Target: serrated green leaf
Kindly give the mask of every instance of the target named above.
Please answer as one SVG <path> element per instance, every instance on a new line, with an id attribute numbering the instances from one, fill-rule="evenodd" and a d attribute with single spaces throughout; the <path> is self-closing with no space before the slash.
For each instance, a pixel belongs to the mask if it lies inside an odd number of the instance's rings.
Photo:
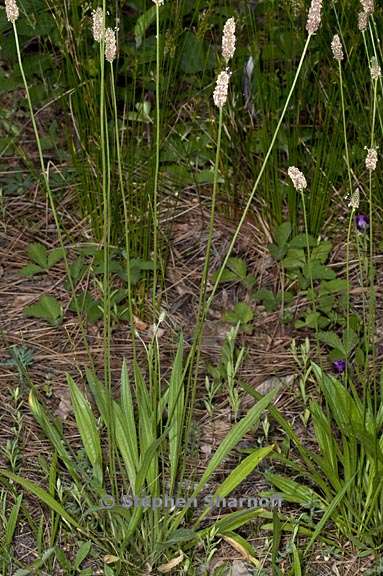
<path id="1" fill-rule="evenodd" d="M 319 332 L 318 337 L 320 341 L 328 346 L 341 352 L 345 356 L 347 356 L 347 352 L 344 346 L 342 341 L 336 333 L 328 331 L 329 332 Z"/>
<path id="2" fill-rule="evenodd" d="M 306 249 L 307 245 L 307 238 L 305 233 L 301 233 L 292 238 L 290 242 L 289 243 L 289 248 L 301 248 Z M 310 247 L 311 247 L 316 245 L 316 241 L 314 237 L 310 235 L 308 235 L 308 242 Z"/>
<path id="3" fill-rule="evenodd" d="M 252 321 L 253 317 L 254 317 L 254 313 L 250 306 L 244 302 L 240 302 L 235 305 L 233 310 L 228 312 L 224 315 L 224 319 L 229 322 L 234 323 L 246 324 Z"/>
<path id="4" fill-rule="evenodd" d="M 321 241 L 320 244 L 314 247 L 311 252 L 311 259 L 313 260 L 317 260 L 323 264 L 325 263 L 331 251 L 332 247 L 332 243 L 329 241 Z"/>
<path id="5" fill-rule="evenodd" d="M 247 273 L 247 266 L 244 260 L 236 257 L 233 257 L 228 259 L 225 269 L 224 269 L 220 278 L 220 282 L 229 282 L 242 281 L 246 279 Z M 212 276 L 214 282 L 218 276 L 218 272 Z"/>
<path id="6" fill-rule="evenodd" d="M 98 301 L 92 298 L 88 292 L 84 292 L 76 295 L 71 301 L 68 308 L 68 309 L 76 313 L 78 312 L 85 314 L 87 320 L 89 324 L 93 324 L 102 318 L 102 311 L 100 305 Z"/>
<path id="7" fill-rule="evenodd" d="M 48 267 L 48 252 L 46 248 L 43 244 L 39 243 L 31 243 L 27 249 L 27 253 L 30 259 L 35 263 L 45 269 Z"/>
<path id="8" fill-rule="evenodd" d="M 268 244 L 268 249 L 272 257 L 277 261 L 279 261 L 283 259 L 287 252 L 287 250 L 286 246 L 278 246 L 275 244 Z"/>
<path id="9" fill-rule="evenodd" d="M 31 277 L 36 274 L 42 273 L 46 271 L 46 269 L 36 264 L 32 263 L 26 265 L 20 269 L 20 274 L 27 277 Z"/>
<path id="10" fill-rule="evenodd" d="M 267 311 L 274 311 L 277 307 L 277 299 L 271 290 L 265 289 L 261 289 L 254 292 L 253 296 L 256 301 L 261 301 L 263 306 L 264 306 Z"/>
<path id="11" fill-rule="evenodd" d="M 62 323 L 63 317 L 63 310 L 61 305 L 56 298 L 50 295 L 42 295 L 36 303 L 30 305 L 25 307 L 23 312 L 25 316 L 37 318 L 45 320 L 53 326 L 57 326 Z"/>
<path id="12" fill-rule="evenodd" d="M 48 259 L 47 264 L 48 268 L 52 267 L 53 266 L 63 259 L 65 255 L 65 249 L 60 247 L 59 247 L 50 251 L 48 255 Z"/>
<path id="13" fill-rule="evenodd" d="M 284 267 L 288 270 L 292 270 L 297 269 L 303 266 L 303 264 L 302 260 L 292 257 L 287 256 L 287 257 L 283 259 L 282 263 Z"/>
<path id="14" fill-rule="evenodd" d="M 331 280 L 336 278 L 336 275 L 335 271 L 326 266 L 322 264 L 317 260 L 310 259 L 311 261 L 305 264 L 303 268 L 303 272 L 304 276 L 308 279 L 312 278 L 312 280 Z"/>
<path id="15" fill-rule="evenodd" d="M 286 245 L 289 238 L 291 234 L 292 229 L 291 224 L 290 222 L 284 222 L 278 226 L 275 232 L 275 243 L 280 247 L 282 247 Z"/>
<path id="16" fill-rule="evenodd" d="M 79 256 L 69 267 L 69 271 L 72 281 L 73 285 L 76 286 L 82 277 L 85 272 L 87 267 L 82 256 Z M 70 289 L 70 282 L 66 278 L 65 287 L 66 289 Z"/>
<path id="17" fill-rule="evenodd" d="M 333 279 L 335 280 L 325 281 L 321 282 L 320 288 L 320 292 L 327 293 L 347 292 L 346 291 L 347 289 L 349 284 L 346 280 L 340 279 Z"/>

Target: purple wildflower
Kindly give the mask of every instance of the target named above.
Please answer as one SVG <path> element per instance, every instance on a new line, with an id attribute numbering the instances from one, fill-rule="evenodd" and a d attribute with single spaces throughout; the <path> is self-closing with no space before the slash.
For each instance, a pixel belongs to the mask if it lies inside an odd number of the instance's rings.
<path id="1" fill-rule="evenodd" d="M 361 232 L 365 232 L 369 225 L 369 218 L 367 215 L 363 214 L 359 214 L 355 216 L 355 221 L 357 229 Z"/>
<path id="2" fill-rule="evenodd" d="M 334 370 L 337 374 L 343 374 L 341 373 L 345 372 L 346 366 L 346 361 L 342 359 L 337 359 L 339 360 L 335 360 L 332 364 L 332 366 Z"/>

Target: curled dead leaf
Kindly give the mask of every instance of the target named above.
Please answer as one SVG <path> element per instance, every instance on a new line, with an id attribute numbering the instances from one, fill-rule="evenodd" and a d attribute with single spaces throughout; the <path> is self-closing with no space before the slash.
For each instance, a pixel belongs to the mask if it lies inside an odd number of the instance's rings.
<path id="1" fill-rule="evenodd" d="M 69 391 L 63 391 L 63 394 L 61 395 L 60 402 L 55 412 L 55 416 L 56 416 L 65 421 L 72 410 L 71 402 L 70 398 Z"/>
<path id="2" fill-rule="evenodd" d="M 259 565 L 259 561 L 246 549 L 244 545 L 242 545 L 238 538 L 229 536 L 230 535 L 223 535 L 223 539 L 242 556 L 245 561 L 250 562 L 254 565 L 258 566 Z"/>
<path id="3" fill-rule="evenodd" d="M 136 316 L 133 316 L 134 323 L 137 330 L 138 329 L 140 331 L 146 331 L 148 328 L 148 324 L 146 323 Z"/>
<path id="4" fill-rule="evenodd" d="M 111 564 L 116 562 L 120 560 L 120 558 L 116 556 L 112 555 L 105 555 L 103 558 L 104 563 L 109 564 Z"/>
<path id="5" fill-rule="evenodd" d="M 183 560 L 185 555 L 181 551 L 180 555 L 175 558 L 174 558 L 165 564 L 163 564 L 158 567 L 158 571 L 163 574 L 171 572 L 173 568 L 177 567 Z"/>

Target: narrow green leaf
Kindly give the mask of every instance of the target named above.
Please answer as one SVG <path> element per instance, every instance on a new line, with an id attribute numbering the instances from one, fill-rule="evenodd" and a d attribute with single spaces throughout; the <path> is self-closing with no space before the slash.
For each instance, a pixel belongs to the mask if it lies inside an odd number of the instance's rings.
<path id="1" fill-rule="evenodd" d="M 320 520 L 305 549 L 304 553 L 305 557 L 306 555 L 325 526 L 338 506 L 349 488 L 354 479 L 356 472 L 349 481 L 345 483 L 343 487 L 334 498 L 331 503 L 327 508 L 325 512 Z"/>
<path id="2" fill-rule="evenodd" d="M 67 374 L 67 381 L 70 388 L 71 395 L 71 399 L 74 411 L 76 421 L 86 454 L 93 468 L 94 475 L 101 487 L 103 482 L 102 459 L 102 453 L 100 439 L 95 418 L 88 402 L 75 383 L 71 376 Z"/>
<path id="3" fill-rule="evenodd" d="M 175 483 L 178 470 L 179 455 L 183 432 L 184 414 L 185 413 L 184 396 L 183 367 L 183 338 L 181 334 L 179 341 L 176 355 L 174 360 L 169 384 L 168 403 L 169 437 L 169 451 L 170 477 L 171 493 Z"/>
<path id="4" fill-rule="evenodd" d="M 281 541 L 282 532 L 281 527 L 281 523 L 279 515 L 277 511 L 273 509 L 273 529 L 272 552 L 272 563 L 274 572 L 276 576 L 279 576 L 280 570 L 277 564 L 279 549 Z"/>
<path id="5" fill-rule="evenodd" d="M 10 548 L 13 540 L 15 530 L 17 523 L 19 512 L 23 496 L 21 493 L 19 496 L 17 496 L 6 524 L 5 539 L 5 546 L 8 550 Z"/>
<path id="6" fill-rule="evenodd" d="M 258 509 L 240 510 L 227 514 L 223 517 L 218 519 L 213 525 L 210 525 L 206 528 L 199 530 L 197 534 L 203 538 L 208 534 L 213 526 L 219 533 L 235 530 L 243 526 L 249 522 L 255 519 L 263 516 L 264 512 L 261 508 Z"/>
<path id="7" fill-rule="evenodd" d="M 99 412 L 102 418 L 104 423 L 108 429 L 110 428 L 108 420 L 109 406 L 108 394 L 103 383 L 98 379 L 94 372 L 87 368 L 86 371 L 86 378 Z"/>
<path id="8" fill-rule="evenodd" d="M 131 487 L 134 489 L 136 482 L 137 469 L 139 464 L 137 446 L 134 439 L 129 433 L 129 428 L 123 413 L 119 405 L 115 401 L 113 404 L 113 410 L 115 421 L 115 437 L 117 445 L 122 457 Z"/>
<path id="9" fill-rule="evenodd" d="M 273 450 L 274 446 L 270 446 L 257 449 L 244 459 L 228 476 L 219 486 L 212 497 L 225 497 L 229 494 L 250 474 L 251 474 L 255 467 Z M 210 511 L 210 506 L 207 506 L 198 519 L 198 524 L 202 521 Z"/>
<path id="10" fill-rule="evenodd" d="M 221 443 L 219 447 L 213 455 L 202 476 L 196 488 L 193 493 L 193 497 L 197 496 L 205 486 L 208 480 L 217 468 L 248 431 L 257 423 L 262 414 L 273 400 L 277 392 L 277 389 L 271 391 L 255 404 L 248 412 L 238 423 L 234 425 L 230 432 L 226 436 Z"/>
<path id="11" fill-rule="evenodd" d="M 123 420 L 126 426 L 126 430 L 130 439 L 130 447 L 132 460 L 138 465 L 139 457 L 137 439 L 137 432 L 133 401 L 130 384 L 129 375 L 127 364 L 124 358 L 121 374 L 121 385 L 120 389 L 121 399 L 121 408 Z"/>
<path id="12" fill-rule="evenodd" d="M 292 543 L 293 559 L 293 564 L 294 576 L 302 576 L 302 572 L 299 554 L 298 550 L 294 542 Z"/>
<path id="13" fill-rule="evenodd" d="M 274 445 L 270 446 L 264 447 L 255 450 L 240 463 L 218 487 L 215 492 L 215 496 L 225 497 L 235 489 L 254 469 L 260 462 L 272 452 Z"/>
<path id="14" fill-rule="evenodd" d="M 59 456 L 66 466 L 73 479 L 77 482 L 79 479 L 78 475 L 73 465 L 73 461 L 69 453 L 65 447 L 65 441 L 61 433 L 57 429 L 55 425 L 50 421 L 44 409 L 37 399 L 34 389 L 32 388 L 29 395 L 29 405 L 33 415 L 46 435 L 49 439 L 56 450 Z"/>
<path id="15" fill-rule="evenodd" d="M 280 492 L 282 492 L 283 496 L 287 501 L 297 503 L 307 507 L 314 507 L 323 509 L 323 503 L 316 492 L 307 486 L 305 486 L 289 478 L 285 478 L 284 476 L 268 472 L 265 472 L 265 478 L 274 485 L 275 485 Z"/>
<path id="16" fill-rule="evenodd" d="M 226 532 L 222 534 L 225 541 L 229 543 L 235 550 L 239 551 L 244 558 L 249 562 L 251 562 L 254 566 L 259 567 L 262 565 L 256 557 L 256 552 L 252 545 L 244 538 L 238 534 L 233 532 Z"/>
<path id="17" fill-rule="evenodd" d="M 60 515 L 62 519 L 66 521 L 70 525 L 80 530 L 81 528 L 77 521 L 66 511 L 62 505 L 58 502 L 44 489 L 30 480 L 21 477 L 7 470 L 0 469 L 0 474 L 22 486 L 26 490 L 32 493 L 50 508 Z"/>
<path id="18" fill-rule="evenodd" d="M 74 562 L 74 568 L 79 569 L 81 565 L 81 563 L 85 560 L 89 553 L 92 545 L 91 541 L 87 541 L 82 543 L 79 549 L 76 554 Z"/>

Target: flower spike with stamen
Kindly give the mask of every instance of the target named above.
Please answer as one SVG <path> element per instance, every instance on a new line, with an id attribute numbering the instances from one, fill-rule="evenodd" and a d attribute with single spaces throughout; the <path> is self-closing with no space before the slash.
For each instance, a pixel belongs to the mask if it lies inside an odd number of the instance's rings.
<path id="1" fill-rule="evenodd" d="M 339 62 L 341 62 L 344 58 L 343 50 L 341 41 L 338 34 L 335 34 L 331 43 L 331 48 L 333 53 L 334 59 L 335 59 Z"/>
<path id="2" fill-rule="evenodd" d="M 367 154 L 365 162 L 365 165 L 368 171 L 372 172 L 376 170 L 377 162 L 378 158 L 377 151 L 375 148 L 369 148 L 371 149 L 367 149 Z"/>
<path id="3" fill-rule="evenodd" d="M 376 57 L 374 55 L 371 60 L 370 71 L 372 80 L 378 80 L 381 76 L 381 68 Z"/>
<path id="4" fill-rule="evenodd" d="M 227 99 L 229 82 L 230 78 L 230 72 L 228 69 L 223 71 L 219 74 L 217 78 L 216 85 L 213 95 L 213 99 L 215 104 L 218 108 L 222 108 L 226 103 Z"/>
<path id="5" fill-rule="evenodd" d="M 357 187 L 352 195 L 348 205 L 350 207 L 353 209 L 358 209 L 359 207 L 360 197 L 360 193 L 358 188 Z"/>
<path id="6" fill-rule="evenodd" d="M 5 4 L 6 14 L 7 20 L 13 24 L 18 19 L 19 15 L 19 9 L 17 5 L 16 0 L 5 0 Z"/>
<path id="7" fill-rule="evenodd" d="M 292 181 L 293 184 L 295 189 L 299 191 L 303 191 L 307 186 L 307 182 L 305 177 L 303 173 L 297 168 L 293 166 L 288 168 L 288 175 Z"/>
<path id="8" fill-rule="evenodd" d="M 235 52 L 236 36 L 235 37 L 236 26 L 234 18 L 229 18 L 226 22 L 224 26 L 222 40 L 222 55 L 227 65 L 229 60 L 233 58 Z"/>
<path id="9" fill-rule="evenodd" d="M 306 29 L 309 34 L 315 34 L 319 28 L 321 21 L 322 0 L 312 0 L 310 6 L 306 25 Z"/>
<path id="10" fill-rule="evenodd" d="M 105 30 L 103 10 L 100 6 L 92 13 L 93 23 L 92 29 L 93 31 L 93 36 L 95 41 L 100 43 L 103 39 L 105 34 Z"/>
<path id="11" fill-rule="evenodd" d="M 369 14 L 367 12 L 363 11 L 361 11 L 358 15 L 358 26 L 359 30 L 363 32 L 364 31 L 367 29 L 368 25 Z"/>
<path id="12" fill-rule="evenodd" d="M 374 0 L 360 0 L 363 10 L 367 15 L 373 14 L 374 12 Z"/>
<path id="13" fill-rule="evenodd" d="M 105 33 L 105 57 L 108 62 L 112 63 L 116 56 L 117 49 L 116 46 L 116 40 L 115 31 L 108 27 Z"/>

